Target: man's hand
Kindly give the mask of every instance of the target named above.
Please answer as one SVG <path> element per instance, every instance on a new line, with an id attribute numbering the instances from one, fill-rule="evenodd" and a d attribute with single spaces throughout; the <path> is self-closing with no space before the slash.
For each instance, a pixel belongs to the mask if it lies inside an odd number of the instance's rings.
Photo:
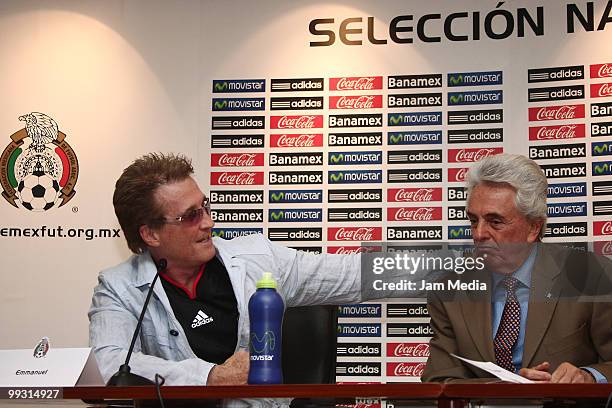
<path id="1" fill-rule="evenodd" d="M 522 368 L 519 372 L 520 375 L 531 380 L 538 382 L 563 383 L 595 383 L 595 379 L 590 373 L 575 366 L 567 362 L 562 363 L 552 374 L 549 373 L 550 365 L 548 362 L 544 362 L 532 368 Z"/>
<path id="2" fill-rule="evenodd" d="M 542 363 L 530 368 L 524 368 L 520 369 L 519 374 L 520 375 L 528 379 L 538 382 L 551 382 L 552 375 L 548 372 L 550 368 L 550 364 L 547 362 Z"/>
<path id="3" fill-rule="evenodd" d="M 567 362 L 563 362 L 552 374 L 551 383 L 595 383 L 595 379 L 590 373 L 571 364 Z"/>
<path id="4" fill-rule="evenodd" d="M 223 364 L 214 366 L 208 376 L 207 385 L 242 385 L 247 383 L 249 367 L 249 354 L 245 350 L 240 350 L 227 359 Z"/>

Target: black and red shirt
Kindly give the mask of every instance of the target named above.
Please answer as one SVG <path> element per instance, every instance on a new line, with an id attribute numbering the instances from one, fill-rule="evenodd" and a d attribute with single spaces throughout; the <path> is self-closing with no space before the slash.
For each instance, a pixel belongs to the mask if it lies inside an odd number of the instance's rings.
<path id="1" fill-rule="evenodd" d="M 232 285 L 227 270 L 223 264 L 216 257 L 201 267 L 192 292 L 163 273 L 160 273 L 162 283 L 169 300 L 175 316 L 183 328 L 192 349 L 200 359 L 217 364 L 221 364 L 234 353 L 237 342 L 238 332 L 238 308 Z M 193 297 L 189 294 L 193 292 Z"/>

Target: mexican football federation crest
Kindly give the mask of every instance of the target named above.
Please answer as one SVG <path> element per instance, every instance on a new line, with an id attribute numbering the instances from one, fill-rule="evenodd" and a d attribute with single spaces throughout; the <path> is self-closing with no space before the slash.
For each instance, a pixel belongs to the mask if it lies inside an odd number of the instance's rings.
<path id="1" fill-rule="evenodd" d="M 45 114 L 37 112 L 33 112 L 17 118 L 25 123 L 25 127 L 10 136 L 11 142 L 4 150 L 0 158 L 0 182 L 3 189 L 2 195 L 12 206 L 24 208 L 31 211 L 46 211 L 55 206 L 61 207 L 71 200 L 75 193 L 75 187 L 78 176 L 78 163 L 76 155 L 70 145 L 65 141 L 66 135 L 60 131 L 54 119 Z"/>
<path id="2" fill-rule="evenodd" d="M 43 337 L 37 344 L 34 349 L 33 352 L 33 356 L 36 358 L 40 358 L 45 357 L 49 350 L 50 346 L 49 338 L 47 337 Z"/>

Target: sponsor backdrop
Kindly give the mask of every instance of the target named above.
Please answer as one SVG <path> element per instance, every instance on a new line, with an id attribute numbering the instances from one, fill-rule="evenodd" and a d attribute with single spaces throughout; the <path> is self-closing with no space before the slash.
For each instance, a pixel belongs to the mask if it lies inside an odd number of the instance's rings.
<path id="1" fill-rule="evenodd" d="M 612 254 L 612 31 L 612 1 L 425 2 L 309 1 L 212 2 L 122 1 L 112 2 L 4 2 L 0 9 L 0 55 L 9 62 L 1 68 L 0 84 L 6 95 L 0 113 L 0 127 L 6 146 L 1 156 L 3 199 L 0 206 L 2 258 L 0 317 L 5 328 L 0 347 L 30 347 L 45 334 L 58 346 L 84 346 L 87 342 L 87 309 L 98 270 L 122 261 L 128 254 L 112 211 L 112 187 L 121 170 L 135 157 L 149 151 L 181 151 L 193 157 L 199 181 L 210 194 L 216 226 L 214 233 L 224 239 L 258 232 L 279 243 L 309 252 L 354 253 L 365 243 L 418 241 L 423 242 L 470 240 L 470 230 L 465 215 L 463 181 L 469 165 L 480 158 L 503 152 L 522 153 L 538 161 L 550 179 L 548 241 L 588 241 L 598 253 Z M 424 304 L 409 300 L 339 306 L 338 382 L 391 382 L 418 381 L 429 351 L 427 342 L 431 334 Z"/>

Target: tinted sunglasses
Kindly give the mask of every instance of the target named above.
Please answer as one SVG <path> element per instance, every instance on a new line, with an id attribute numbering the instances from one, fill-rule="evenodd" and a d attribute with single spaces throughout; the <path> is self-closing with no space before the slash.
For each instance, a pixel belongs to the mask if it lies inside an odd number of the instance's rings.
<path id="1" fill-rule="evenodd" d="M 190 225 L 193 225 L 200 222 L 206 212 L 207 217 L 211 215 L 211 207 L 209 198 L 205 197 L 202 203 L 202 206 L 198 208 L 192 209 L 179 216 L 169 220 L 165 219 L 161 220 L 163 224 Z"/>

